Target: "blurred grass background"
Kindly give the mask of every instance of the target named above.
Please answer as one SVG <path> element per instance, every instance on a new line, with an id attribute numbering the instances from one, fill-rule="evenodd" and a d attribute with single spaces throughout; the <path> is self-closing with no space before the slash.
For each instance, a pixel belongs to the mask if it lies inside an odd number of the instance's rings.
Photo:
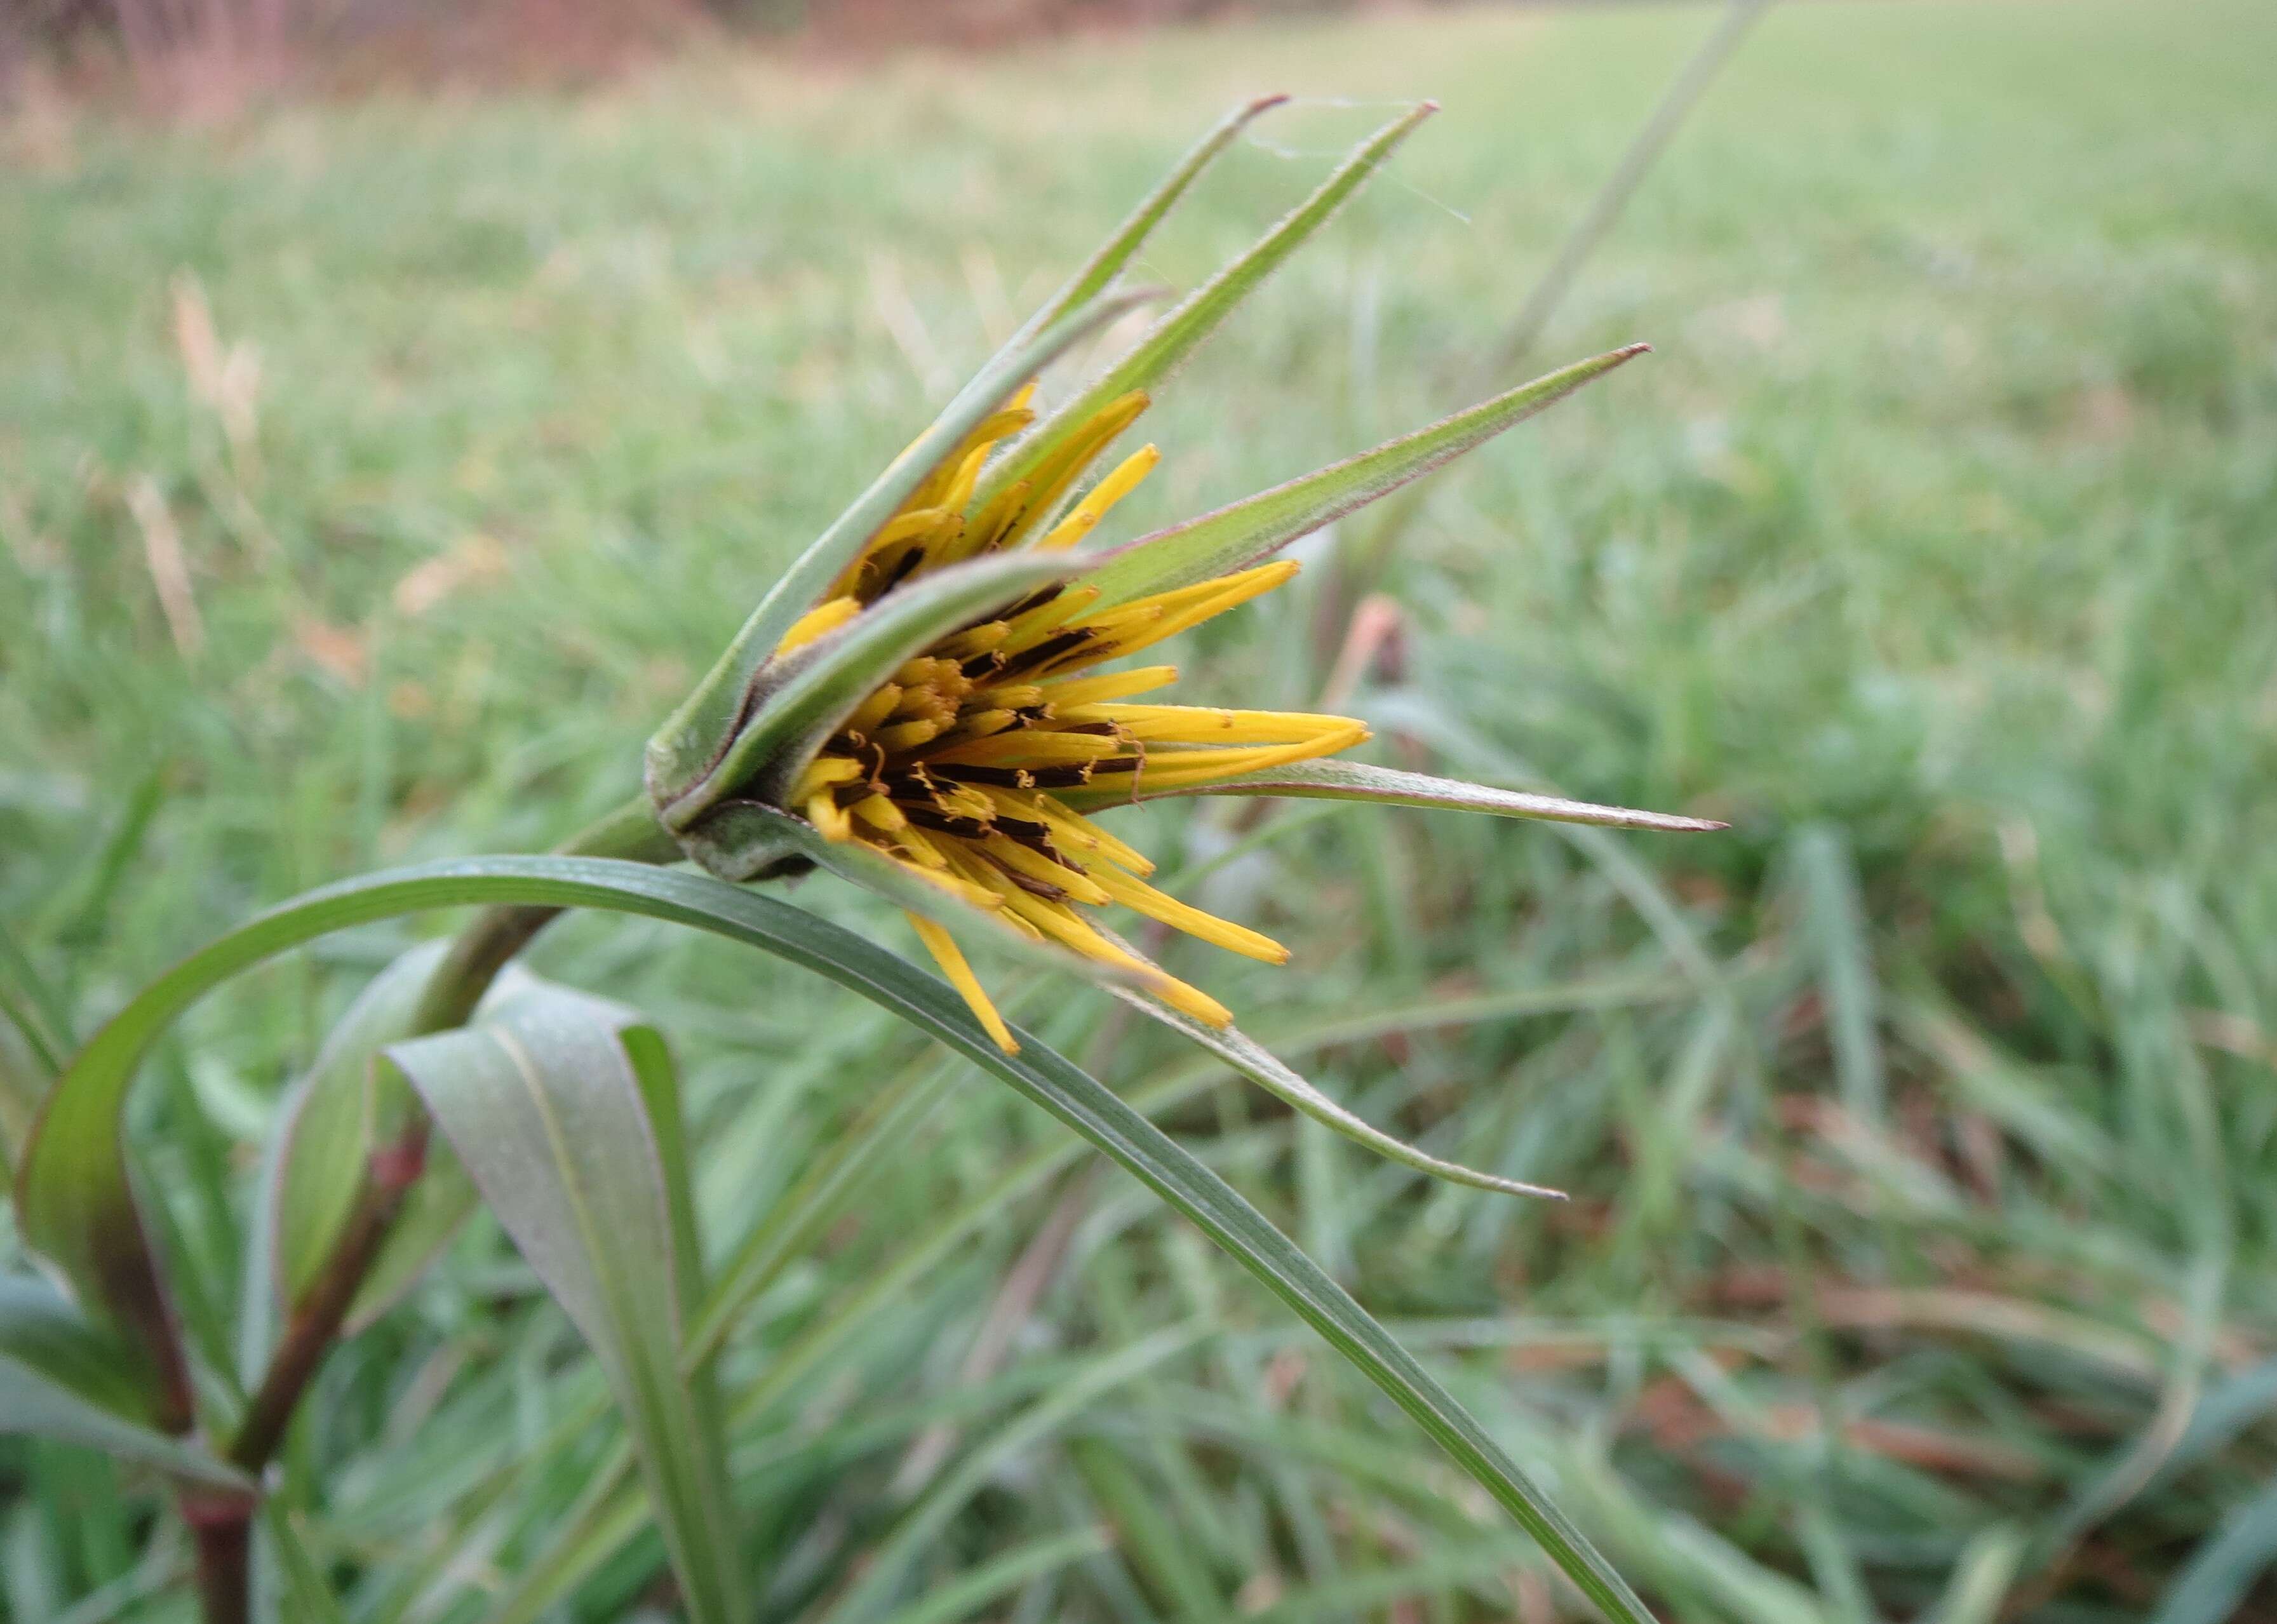
<path id="1" fill-rule="evenodd" d="M 1573 1191 L 1562 1207 L 1422 1186 L 1051 987 L 1024 1015 L 1126 1091 L 1168 1090 L 1165 1117 L 1428 1357 L 1672 1620 L 2277 1619 L 2277 1269 L 2272 1269 L 2277 994 L 2277 14 L 2263 4 L 1831 3 L 1775 9 L 1639 195 L 1535 353 L 1542 365 L 1642 337 L 1659 351 L 1443 477 L 1385 572 L 1405 631 L 1374 705 L 1384 756 L 1733 820 L 1732 834 L 1685 842 L 1355 809 L 1288 820 L 1198 892 L 1298 947 L 1277 972 L 1185 944 L 1172 963 L 1367 1116 L 1448 1155 Z M 1263 88 L 1297 92 L 1149 248 L 1147 273 L 1190 286 L 1298 195 L 1397 96 L 1446 104 L 1377 186 L 1207 349 L 1149 420 L 1167 463 L 1126 513 L 1139 528 L 1273 483 L 1460 404 L 1481 354 L 1713 13 L 1640 7 L 1442 10 L 1054 43 L 994 57 L 784 58 L 723 49 L 589 93 L 401 94 L 167 131 L 34 98 L 5 122 L 0 213 L 0 915 L 82 1027 L 225 921 L 362 867 L 545 844 L 636 788 L 639 744 L 772 576 L 1223 105 Z M 657 1014 L 689 1078 L 712 1236 L 796 1241 L 729 1361 L 745 1506 L 774 1617 L 1127 1620 L 1578 1617 L 1520 1539 L 1238 1274 L 1045 1124 L 817 982 L 651 926 L 580 920 L 543 943 L 538 967 Z M 557 1542 L 610 1427 L 566 1327 L 486 1224 L 389 1321 L 333 1361 L 290 1459 L 286 1513 L 357 1619 L 618 1618 L 666 1603 L 651 1540 Z M 247 980 L 196 1010 L 138 1096 L 143 1169 L 181 1259 L 233 1278 L 270 1105 L 362 978 L 410 938 L 372 930 Z M 0 1440 L 0 1603 L 11 1620 L 185 1618 L 151 1487 L 67 1450 Z M 1302 584 L 1189 652 L 1185 695 L 1308 704 L 1321 669 Z M 1151 807 L 1131 814 L 1161 850 L 1208 860 L 1231 821 Z M 208 1344 L 227 1345 L 220 1292 L 183 1305 Z M 815 881 L 807 903 L 902 929 Z"/>

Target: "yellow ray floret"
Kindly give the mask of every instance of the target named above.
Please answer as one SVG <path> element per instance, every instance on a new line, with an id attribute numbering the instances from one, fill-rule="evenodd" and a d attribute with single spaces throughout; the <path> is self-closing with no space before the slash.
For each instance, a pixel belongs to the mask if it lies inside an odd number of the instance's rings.
<path id="1" fill-rule="evenodd" d="M 1084 540 L 1115 505 L 1131 492 L 1160 461 L 1160 450 L 1150 443 L 1126 459 L 1035 545 L 1039 550 L 1059 550 L 1075 546 Z"/>
<path id="2" fill-rule="evenodd" d="M 858 614 L 862 606 L 857 599 L 849 596 L 842 596 L 829 599 L 806 614 L 791 626 L 778 648 L 778 653 L 787 653 L 808 644 L 844 624 Z"/>
<path id="3" fill-rule="evenodd" d="M 996 1008 L 986 995 L 950 934 L 935 922 L 912 911 L 906 916 L 952 985 L 964 999 L 992 1039 L 1008 1054 L 1017 1054 L 1019 1047 Z"/>

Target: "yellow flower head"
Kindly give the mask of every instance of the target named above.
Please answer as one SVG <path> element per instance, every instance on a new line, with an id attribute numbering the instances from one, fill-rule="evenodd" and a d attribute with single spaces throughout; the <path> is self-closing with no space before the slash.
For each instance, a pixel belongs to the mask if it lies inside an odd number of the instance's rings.
<path id="1" fill-rule="evenodd" d="M 1060 798 L 1060 790 L 1186 789 L 1341 751 L 1369 736 L 1364 723 L 1332 715 L 1201 708 L 1129 701 L 1175 681 L 1172 665 L 1100 674 L 1094 667 L 1140 652 L 1286 583 L 1298 567 L 1284 560 L 1102 607 L 1096 587 L 1047 585 L 950 634 L 902 665 L 847 718 L 798 779 L 789 805 L 830 841 L 862 842 L 1028 934 L 1132 973 L 1172 1005 L 1216 1027 L 1231 1018 L 1217 1001 L 1167 974 L 1093 923 L 1093 911 L 1116 903 L 1226 949 L 1277 964 L 1289 957 L 1279 942 L 1183 903 L 1146 883 L 1153 863 Z M 1151 444 L 1125 459 L 1062 515 L 1052 519 L 1085 470 L 1148 403 L 1135 391 L 1105 405 L 1038 471 L 976 504 L 978 476 L 996 443 L 1029 424 L 1032 386 L 979 427 L 879 531 L 825 599 L 792 627 L 776 652 L 779 658 L 843 625 L 881 599 L 929 572 L 986 553 L 1027 546 L 1047 551 L 1074 546 L 1151 471 L 1160 455 Z M 946 930 L 912 913 L 920 937 L 997 1041 L 1010 1049 L 1015 1041 Z"/>
<path id="2" fill-rule="evenodd" d="M 1197 708 L 1140 701 L 1177 677 L 1170 666 L 1101 671 L 1288 581 L 1298 567 L 1273 557 L 1290 542 L 1469 451 L 1642 352 L 1635 344 L 1568 366 L 1338 463 L 1115 548 L 1073 553 L 1159 460 L 1148 445 L 1081 487 L 1167 378 L 1235 306 L 1329 218 L 1431 110 L 1421 103 L 1384 126 L 1253 246 L 1160 316 L 1144 338 L 1041 423 L 1031 408 L 1038 375 L 1146 297 L 1116 286 L 1146 235 L 1200 172 L 1273 97 L 1236 110 L 1133 212 L 1112 238 L 774 584 L 701 682 L 649 741 L 645 776 L 659 820 L 691 858 L 725 880 L 768 880 L 821 865 L 897 902 L 989 1034 L 1009 1051 L 1014 1039 L 936 916 L 971 904 L 1017 933 L 1156 995 L 1155 1012 L 1309 1111 L 1416 1164 L 1447 1170 L 1356 1123 L 1233 1032 L 1222 1004 L 1170 976 L 1109 932 L 1100 911 L 1116 904 L 1224 948 L 1276 963 L 1288 957 L 1278 942 L 1178 902 L 1146 882 L 1153 865 L 1085 814 L 1161 795 L 1286 794 L 1673 829 L 1711 825 L 1329 759 L 1368 737 L 1364 724 L 1340 716 Z"/>

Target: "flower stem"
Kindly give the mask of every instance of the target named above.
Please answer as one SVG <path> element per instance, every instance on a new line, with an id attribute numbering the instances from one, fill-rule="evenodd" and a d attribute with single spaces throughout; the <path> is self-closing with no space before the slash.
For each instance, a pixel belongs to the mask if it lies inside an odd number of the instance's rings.
<path id="1" fill-rule="evenodd" d="M 191 1529 L 195 1552 L 195 1573 L 202 1613 L 208 1624 L 239 1624 L 249 1615 L 249 1538 L 254 1504 L 250 1498 L 232 1496 L 222 1500 L 184 1496 L 181 1511 Z"/>
<path id="2" fill-rule="evenodd" d="M 309 1288 L 296 1303 L 225 1456 L 231 1462 L 257 1478 L 273 1458 L 303 1397 L 330 1350 L 423 1167 L 430 1129 L 424 1115 L 418 1115 L 395 1140 L 375 1150 L 341 1235 Z M 485 908 L 462 932 L 429 983 L 414 1021 L 412 1036 L 463 1025 L 500 971 L 562 910 L 537 905 Z M 184 1502 L 196 1539 L 199 1582 L 205 1624 L 242 1624 L 247 1615 L 246 1566 L 252 1503 Z M 681 852 L 657 823 L 646 797 L 636 797 L 557 848 L 560 853 L 662 864 L 678 860 Z"/>

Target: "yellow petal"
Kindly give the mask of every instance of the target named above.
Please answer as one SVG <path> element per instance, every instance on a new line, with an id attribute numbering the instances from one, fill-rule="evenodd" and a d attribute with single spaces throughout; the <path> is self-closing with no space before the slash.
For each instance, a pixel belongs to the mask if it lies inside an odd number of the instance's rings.
<path id="1" fill-rule="evenodd" d="M 1040 550 L 1061 550 L 1074 546 L 1085 538 L 1107 513 L 1142 482 L 1161 460 L 1160 449 L 1151 443 L 1125 459 L 1035 545 Z"/>
<path id="2" fill-rule="evenodd" d="M 863 606 L 858 599 L 850 596 L 842 596 L 831 599 L 809 611 L 792 625 L 777 647 L 778 655 L 789 652 L 811 642 L 844 624 L 859 614 Z"/>
<path id="3" fill-rule="evenodd" d="M 1006 1054 L 1017 1054 L 1020 1048 L 1004 1020 L 985 992 L 954 940 L 941 926 L 913 911 L 907 915 L 918 936 L 988 1034 Z"/>

